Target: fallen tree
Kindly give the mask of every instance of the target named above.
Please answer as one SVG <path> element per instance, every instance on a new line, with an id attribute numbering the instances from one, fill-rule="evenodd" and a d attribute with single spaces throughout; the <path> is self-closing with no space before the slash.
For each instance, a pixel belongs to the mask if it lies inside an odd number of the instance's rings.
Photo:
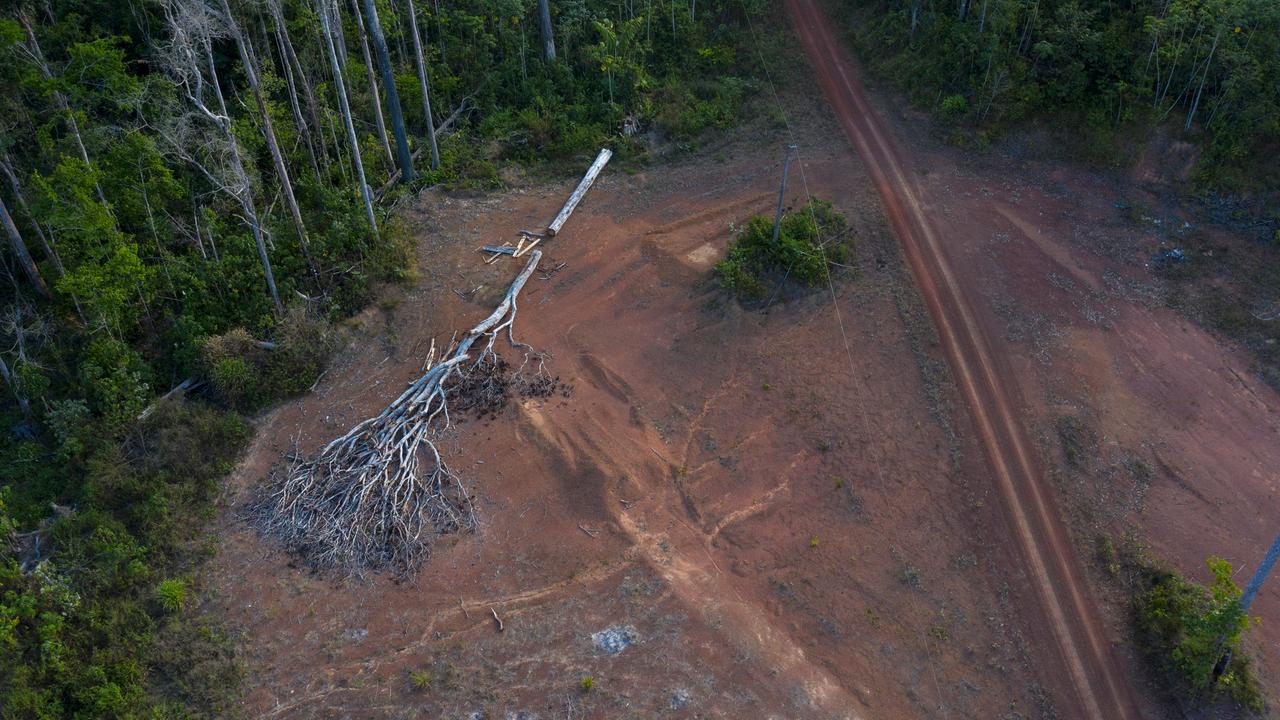
<path id="1" fill-rule="evenodd" d="M 534 252 L 495 310 L 436 360 L 434 345 L 428 356 L 429 369 L 379 414 L 360 423 L 313 455 L 274 473 L 252 511 L 263 530 L 306 558 L 316 569 L 333 569 L 357 576 L 368 570 L 387 570 L 403 577 L 418 567 L 428 555 L 433 536 L 473 529 L 476 523 L 473 503 L 459 476 L 448 467 L 435 442 L 449 426 L 449 383 L 464 378 L 470 370 L 497 362 L 493 344 L 504 330 L 512 346 L 527 347 L 516 342 L 512 331 L 517 309 L 516 298 L 541 259 L 541 251 Z M 483 339 L 483 346 L 474 362 L 468 363 L 472 349 Z"/>

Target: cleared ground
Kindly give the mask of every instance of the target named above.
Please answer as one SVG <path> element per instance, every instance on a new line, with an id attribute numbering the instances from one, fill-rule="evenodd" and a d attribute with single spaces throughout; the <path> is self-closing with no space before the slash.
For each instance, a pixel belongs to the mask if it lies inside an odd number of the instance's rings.
<path id="1" fill-rule="evenodd" d="M 709 275 L 735 224 L 771 208 L 784 132 L 757 128 L 680 162 L 644 171 L 614 165 L 548 252 L 521 299 L 517 335 L 550 355 L 545 368 L 572 389 L 566 396 L 514 403 L 493 421 L 461 423 L 448 445 L 479 499 L 480 531 L 443 542 L 415 582 L 342 584 L 313 576 L 228 513 L 214 575 L 226 611 L 246 629 L 250 689 L 242 710 L 253 717 L 655 717 L 897 717 L 980 718 L 1074 717 L 1066 671 L 973 424 L 868 175 L 816 88 L 786 98 L 802 150 L 802 182 L 793 177 L 791 203 L 810 193 L 833 200 L 855 226 L 856 268 L 836 276 L 832 288 L 788 297 L 765 313 L 744 311 L 718 291 Z M 1248 567 L 1280 518 L 1273 497 L 1278 454 L 1275 393 L 1250 377 L 1247 360 L 1158 305 L 1158 289 L 1142 264 L 1154 242 L 1113 208 L 1124 183 L 1007 156 L 972 160 L 932 143 L 911 117 L 884 117 L 908 139 L 901 160 L 1000 371 L 1011 415 L 1024 429 L 1073 534 L 1068 536 L 1103 602 L 1100 619 L 1121 668 L 1137 685 L 1136 713 L 1161 716 L 1127 638 L 1119 590 L 1091 561 L 1094 535 L 1132 530 L 1190 574 L 1212 553 Z M 571 184 L 510 191 L 476 198 L 425 192 L 406 212 L 420 240 L 420 284 L 356 319 L 351 346 L 309 396 L 270 413 L 235 480 L 232 500 L 241 500 L 294 445 L 308 452 L 380 408 L 419 372 L 427 346 L 487 314 L 517 269 L 507 260 L 485 267 L 474 248 L 546 222 Z M 1268 684 L 1280 605 L 1272 588 L 1254 606 L 1264 621 L 1251 640 Z M 1062 453 L 1062 416 L 1089 430 L 1083 458 Z M 615 626 L 635 642 L 614 655 L 599 649 L 591 634 Z"/>

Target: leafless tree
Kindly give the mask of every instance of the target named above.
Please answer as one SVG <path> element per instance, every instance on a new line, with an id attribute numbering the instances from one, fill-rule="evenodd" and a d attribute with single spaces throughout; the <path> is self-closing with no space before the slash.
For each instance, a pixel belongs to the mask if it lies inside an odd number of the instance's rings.
<path id="1" fill-rule="evenodd" d="M 0 198 L 0 222 L 4 227 L 9 239 L 10 246 L 18 262 L 32 287 L 41 295 L 46 298 L 52 297 L 49 290 L 38 269 L 25 243 L 1 196 Z"/>
<path id="2" fill-rule="evenodd" d="M 423 100 L 424 111 L 431 154 L 431 170 L 439 169 L 439 155 L 435 125 L 431 109 L 429 83 L 423 55 L 421 38 L 419 34 L 413 0 L 408 0 L 408 11 L 416 63 Z"/>
<path id="3" fill-rule="evenodd" d="M 409 184 L 414 178 L 411 153 L 409 149 L 406 131 L 392 64 L 374 0 L 364 0 L 363 4 L 371 40 L 383 79 L 394 138 L 396 143 L 396 153 L 400 172 L 400 183 Z"/>
<path id="4" fill-rule="evenodd" d="M 0 314 L 0 336 L 6 345 L 0 352 L 0 379 L 10 388 L 25 418 L 31 418 L 30 400 L 22 386 L 21 369 L 25 366 L 41 368 L 34 354 L 49 340 L 49 326 L 42 316 L 30 305 L 20 301 L 6 307 Z"/>
<path id="5" fill-rule="evenodd" d="M 549 0 L 539 0 L 539 14 L 541 37 L 543 44 L 543 51 L 544 59 L 552 62 L 556 60 L 556 50 L 552 22 L 549 5 Z"/>
<path id="6" fill-rule="evenodd" d="M 346 91 L 346 86 L 339 60 L 339 54 L 334 39 L 332 28 L 337 12 L 334 0 L 318 0 L 318 10 L 320 15 L 323 39 L 330 61 L 331 69 L 335 79 L 335 86 L 339 101 L 340 112 L 347 132 L 352 158 L 371 231 L 376 239 L 378 235 L 378 228 L 372 204 L 372 192 L 367 182 L 361 157 L 358 138 L 356 134 Z"/>
<path id="7" fill-rule="evenodd" d="M 214 187 L 235 199 L 255 239 L 270 295 L 278 313 L 283 312 L 254 195 L 253 185 L 244 164 L 238 142 L 234 134 L 212 54 L 212 41 L 226 31 L 223 23 L 199 0 L 169 0 L 165 9 L 171 35 L 167 43 L 160 47 L 159 58 L 169 76 L 182 92 L 193 111 L 177 114 L 169 127 L 157 128 L 158 134 L 170 149 L 204 175 Z M 201 131 L 196 125 L 197 119 L 210 124 L 218 130 L 216 139 Z M 209 107 L 205 100 L 209 94 L 216 100 L 216 110 Z M 208 84 L 205 77 L 207 67 Z"/>
<path id="8" fill-rule="evenodd" d="M 294 193 L 287 166 L 277 140 L 270 114 L 258 80 L 257 61 L 251 39 L 241 29 L 233 14 L 228 0 L 220 0 L 223 20 L 238 49 L 245 75 L 259 110 L 262 122 L 262 128 L 288 210 L 299 238 L 301 252 L 307 263 L 313 277 L 317 277 L 317 271 L 310 254 L 307 234 Z"/>
<path id="9" fill-rule="evenodd" d="M 365 25 L 359 5 L 360 0 L 351 0 L 351 4 L 356 23 L 357 32 L 366 70 L 374 112 L 375 124 L 379 141 L 383 149 L 388 173 L 394 172 L 396 165 L 394 156 L 392 152 L 387 132 L 385 119 L 382 107 L 378 81 L 371 54 Z M 336 11 L 331 21 L 336 24 L 340 16 Z"/>

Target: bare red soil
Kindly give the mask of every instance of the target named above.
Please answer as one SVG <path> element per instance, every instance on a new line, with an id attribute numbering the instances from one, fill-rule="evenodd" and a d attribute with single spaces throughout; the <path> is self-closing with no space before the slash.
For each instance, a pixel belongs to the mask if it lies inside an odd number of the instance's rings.
<path id="1" fill-rule="evenodd" d="M 825 196 L 850 218 L 857 244 L 853 270 L 835 276 L 831 288 L 805 293 L 792 289 L 766 313 L 744 310 L 717 289 L 710 273 L 738 224 L 771 208 L 780 163 L 759 161 L 759 148 L 786 141 L 776 130 L 747 130 L 727 144 L 657 169 L 612 165 L 547 253 L 520 300 L 516 336 L 548 354 L 545 370 L 572 388 L 567 396 L 516 401 L 491 421 L 460 421 L 445 446 L 479 499 L 480 529 L 444 539 L 413 582 L 319 578 L 245 524 L 234 510 L 294 445 L 306 453 L 378 410 L 419 373 L 427 347 L 488 314 L 517 270 L 510 260 L 484 266 L 474 249 L 551 218 L 572 183 L 476 197 L 425 192 L 405 213 L 420 242 L 420 281 L 350 323 L 351 345 L 311 394 L 262 417 L 256 442 L 236 475 L 213 577 L 224 611 L 245 629 L 249 689 L 241 710 L 250 717 L 595 718 L 924 718 L 1159 717 L 1162 711 L 1127 638 L 1123 599 L 1089 558 L 1095 533 L 1133 531 L 1189 574 L 1214 552 L 1246 566 L 1275 523 L 1276 396 L 1249 375 L 1247 359 L 1153 303 L 1142 259 L 1153 244 L 1110 207 L 1119 182 L 999 156 L 971 161 L 928 140 L 912 118 L 880 116 L 864 99 L 830 113 L 817 89 L 787 100 L 801 154 L 788 201 Z M 912 152 L 873 151 L 870 172 L 840 133 L 849 121 L 905 133 Z M 1064 415 L 1082 421 L 1101 439 L 1085 463 L 1063 461 L 1055 429 Z M 593 632 L 626 627 L 635 644 L 611 655 L 592 642 Z M 1249 643 L 1266 666 L 1280 630 L 1265 619 Z M 931 226 L 935 238 L 900 255 L 893 233 L 906 217 L 908 235 Z M 1280 617 L 1280 598 L 1269 588 L 1254 607 L 1268 620 Z M 1156 470 L 1145 484 L 1120 468 L 1140 457 Z M 905 187 L 913 204 L 880 203 L 891 160 L 890 198 Z M 931 278 L 946 266 L 951 278 L 916 291 L 912 276 Z M 829 93 L 836 59 L 815 60 Z M 936 335 L 926 309 L 943 308 Z"/>
<path id="2" fill-rule="evenodd" d="M 909 175 L 904 172 L 894 142 L 871 109 L 857 76 L 833 37 L 824 15 L 812 0 L 788 0 L 788 5 L 813 67 L 846 132 L 869 168 L 943 342 L 949 363 L 978 432 L 1009 522 L 1017 539 L 1020 558 L 1027 569 L 1046 624 L 1058 650 L 1063 709 L 1072 717 L 1125 719 L 1136 716 L 1134 694 L 1114 661 L 1103 624 L 1027 433 L 1014 410 L 1020 399 L 1007 381 L 1008 365 L 989 348 L 985 332 L 975 319 L 967 289 L 958 279 L 942 249 L 942 237 L 935 229 Z"/>
<path id="3" fill-rule="evenodd" d="M 1096 568 L 1096 541 L 1104 535 L 1133 540 L 1192 578 L 1205 579 L 1204 559 L 1215 554 L 1233 561 L 1243 586 L 1280 526 L 1280 507 L 1274 502 L 1280 455 L 1280 397 L 1252 371 L 1248 353 L 1162 306 L 1165 289 L 1150 270 L 1163 240 L 1192 231 L 1195 218 L 1169 200 L 1169 180 L 1139 166 L 1130 178 L 1111 177 L 1068 163 L 1029 159 L 1014 141 L 998 152 L 963 153 L 934 142 L 922 117 L 877 106 L 862 92 L 854 67 L 840 51 L 811 0 L 791 0 L 800 33 L 847 131 L 886 171 L 880 187 L 892 220 L 901 205 L 904 225 L 894 224 L 910 258 L 913 243 L 926 250 L 913 268 L 928 300 L 931 285 L 941 285 L 942 308 L 931 307 L 945 342 L 948 324 L 974 336 L 949 358 L 963 390 L 965 362 L 987 362 L 988 398 L 968 398 L 971 407 L 997 402 L 1004 421 L 1031 431 L 1017 441 L 1031 464 L 1038 502 L 1063 508 L 1040 517 L 1048 525 L 1066 515 L 1074 537 L 1054 528 L 1051 545 L 1065 566 L 1039 595 L 1059 595 L 1082 616 L 1084 639 L 1058 638 L 1065 654 L 1092 646 L 1085 683 L 1073 677 L 1084 706 L 1063 714 L 1073 717 L 1126 717 L 1180 712 L 1155 704 L 1126 629 L 1129 597 L 1101 572 L 1086 584 L 1067 544 L 1074 541 L 1077 556 Z M 1275 697 L 1277 678 L 1269 671 L 1275 662 L 1280 593 L 1274 583 L 1260 595 L 1252 613 L 1261 619 L 1246 643 L 1270 696 Z M 1098 441 L 1088 457 L 1063 462 L 1060 433 L 1065 419 L 1082 426 Z M 1208 225 L 1193 229 L 1217 238 L 1224 250 L 1251 240 L 1231 236 L 1230 229 Z M 1140 223 L 1131 220 L 1125 206 L 1137 201 L 1155 208 Z M 1087 597 L 1089 583 L 1107 606 L 1100 615 Z M 1112 686 L 1136 677 L 1137 691 Z"/>
<path id="4" fill-rule="evenodd" d="M 252 672 L 245 713 L 294 717 L 393 716 L 452 717 L 526 711 L 544 717 L 960 717 L 992 717 L 1047 702 L 1014 604 L 1017 594 L 997 516 L 970 479 L 981 477 L 979 456 L 965 437 L 954 438 L 947 408 L 957 402 L 940 372 L 930 328 L 895 253 L 859 164 L 828 125 L 805 129 L 807 186 L 847 212 L 856 230 L 859 272 L 837 278 L 838 321 L 829 290 L 785 299 L 766 314 L 744 311 L 716 288 L 709 269 L 730 238 L 729 225 L 770 209 L 778 170 L 726 146 L 724 162 L 706 160 L 628 175 L 613 169 L 548 250 L 541 269 L 519 300 L 518 337 L 551 354 L 546 369 L 573 387 L 569 397 L 519 402 L 489 423 L 461 423 L 450 449 L 480 498 L 481 530 L 443 542 L 414 583 L 341 583 L 311 575 L 230 515 L 217 577 L 228 611 L 247 628 Z M 474 248 L 550 217 L 565 191 L 557 187 L 476 199 L 427 195 L 412 212 L 422 238 L 422 282 L 397 305 L 370 310 L 352 329 L 357 341 L 312 395 L 269 414 L 238 477 L 237 497 L 243 498 L 294 441 L 306 452 L 377 409 L 418 373 L 430 337 L 443 339 L 487 313 L 516 270 L 508 263 L 483 266 Z M 639 642 L 616 655 L 601 653 L 589 636 L 609 626 L 632 626 Z M 413 670 L 433 673 L 426 689 L 413 688 Z"/>

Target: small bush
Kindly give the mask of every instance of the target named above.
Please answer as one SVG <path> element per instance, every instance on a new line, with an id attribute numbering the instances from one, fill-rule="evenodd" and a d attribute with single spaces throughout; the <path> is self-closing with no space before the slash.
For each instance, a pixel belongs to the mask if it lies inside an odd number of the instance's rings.
<path id="1" fill-rule="evenodd" d="M 849 242 L 844 237 L 847 226 L 845 218 L 826 201 L 815 199 L 811 204 L 784 215 L 781 223 L 777 243 L 773 239 L 773 220 L 763 216 L 752 217 L 730 245 L 726 258 L 715 265 L 722 287 L 745 299 L 760 299 L 764 297 L 766 282 L 788 279 L 807 287 L 818 286 L 828 280 L 829 262 L 843 262 Z"/>
<path id="2" fill-rule="evenodd" d="M 1227 698 L 1256 711 L 1262 710 L 1262 700 L 1247 659 L 1232 653 L 1232 659 L 1215 683 L 1214 668 L 1228 651 L 1237 648 L 1242 634 L 1248 625 L 1248 618 L 1239 603 L 1241 591 L 1231 579 L 1232 564 L 1218 558 L 1210 558 L 1207 562 L 1214 579 L 1207 588 L 1190 582 L 1172 570 L 1149 569 L 1148 588 L 1135 598 L 1135 613 L 1139 639 L 1153 665 L 1168 679 L 1171 691 L 1185 699 L 1198 702 L 1211 702 Z"/>
<path id="3" fill-rule="evenodd" d="M 275 328 L 275 340 L 269 344 L 259 343 L 242 327 L 206 339 L 203 354 L 205 371 L 219 397 L 230 407 L 243 411 L 255 410 L 276 400 L 300 394 L 308 390 L 320 374 L 335 345 L 331 327 L 324 318 L 295 305 L 291 307 Z"/>
<path id="4" fill-rule="evenodd" d="M 968 113 L 969 109 L 969 104 L 967 100 L 963 95 L 956 94 L 946 97 L 941 104 L 941 111 L 944 118 L 953 122 L 958 120 Z"/>
<path id="5" fill-rule="evenodd" d="M 418 669 L 410 672 L 409 677 L 411 686 L 416 690 L 421 691 L 428 689 L 434 681 L 434 674 L 428 670 Z"/>
<path id="6" fill-rule="evenodd" d="M 1115 546 L 1111 538 L 1106 535 L 1101 535 L 1097 540 L 1097 559 L 1109 575 L 1115 576 L 1119 574 L 1121 568 Z"/>
<path id="7" fill-rule="evenodd" d="M 170 613 L 178 612 L 187 604 L 189 592 L 186 583 L 180 579 L 166 579 L 157 586 L 155 593 L 158 602 L 163 610 Z"/>
<path id="8" fill-rule="evenodd" d="M 581 679 L 579 685 L 582 692 L 587 693 L 594 689 L 595 683 L 594 678 L 590 676 L 586 676 Z"/>

